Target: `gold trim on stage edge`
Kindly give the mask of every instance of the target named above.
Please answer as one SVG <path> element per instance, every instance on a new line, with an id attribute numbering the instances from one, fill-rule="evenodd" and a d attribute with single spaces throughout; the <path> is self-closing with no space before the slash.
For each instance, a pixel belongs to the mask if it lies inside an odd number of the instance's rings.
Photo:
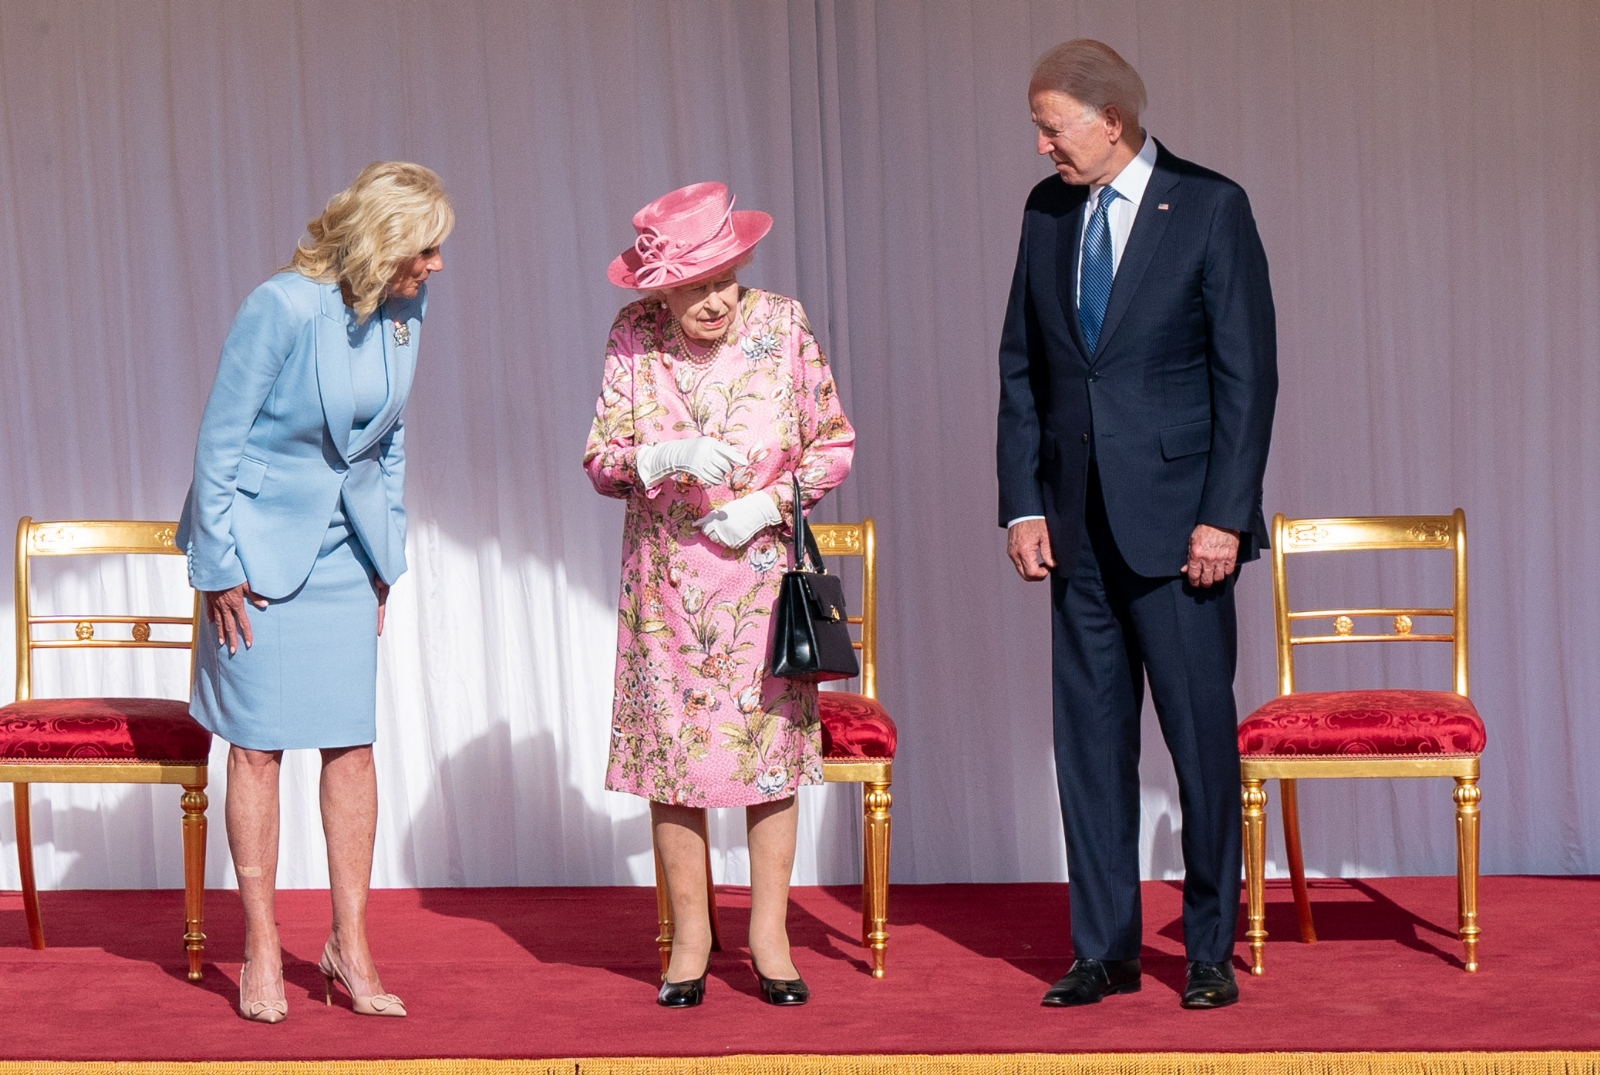
<path id="1" fill-rule="evenodd" d="M 1044 1054 L 1039 1053 L 850 1055 L 778 1054 L 702 1057 L 517 1060 L 466 1059 L 154 1062 L 0 1061 L 0 1075 L 203 1075 L 513 1075 L 868 1075 L 1174 1075 L 1524 1075 L 1600 1075 L 1600 1052 L 1506 1052 L 1369 1052 L 1123 1053 Z"/>

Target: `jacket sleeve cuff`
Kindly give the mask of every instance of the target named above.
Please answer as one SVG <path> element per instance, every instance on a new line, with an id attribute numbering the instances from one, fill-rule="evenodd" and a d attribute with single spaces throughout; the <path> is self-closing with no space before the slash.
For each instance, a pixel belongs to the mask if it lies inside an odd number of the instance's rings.
<path id="1" fill-rule="evenodd" d="M 202 592 L 217 592 L 231 589 L 248 581 L 246 573 L 236 554 L 230 550 L 226 559 L 223 563 L 208 567 L 203 567 L 196 563 L 196 558 L 192 548 L 188 551 L 188 571 L 191 587 Z"/>
<path id="2" fill-rule="evenodd" d="M 1197 523 L 1242 533 L 1249 531 L 1251 527 L 1254 513 L 1253 506 L 1239 508 L 1232 510 L 1220 510 L 1203 504 L 1197 516 Z"/>

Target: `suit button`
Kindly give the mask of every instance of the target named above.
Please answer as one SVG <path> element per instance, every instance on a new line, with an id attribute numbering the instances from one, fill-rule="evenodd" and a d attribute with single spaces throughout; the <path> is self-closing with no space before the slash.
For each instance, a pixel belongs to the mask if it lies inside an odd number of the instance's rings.
<path id="1" fill-rule="evenodd" d="M 1099 374 L 1091 374 L 1088 378 L 1089 383 L 1097 382 L 1100 378 Z"/>
<path id="2" fill-rule="evenodd" d="M 1081 434 L 1081 439 L 1083 443 L 1088 443 L 1089 439 L 1089 435 L 1086 431 L 1085 433 Z"/>

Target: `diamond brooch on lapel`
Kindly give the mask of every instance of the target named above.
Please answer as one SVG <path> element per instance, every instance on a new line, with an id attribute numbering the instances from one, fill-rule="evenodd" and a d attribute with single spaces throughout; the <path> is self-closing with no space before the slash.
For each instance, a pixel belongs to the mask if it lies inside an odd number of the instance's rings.
<path id="1" fill-rule="evenodd" d="M 408 323 L 397 319 L 393 321 L 393 329 L 394 339 L 397 346 L 406 346 L 410 341 L 410 331 Z"/>

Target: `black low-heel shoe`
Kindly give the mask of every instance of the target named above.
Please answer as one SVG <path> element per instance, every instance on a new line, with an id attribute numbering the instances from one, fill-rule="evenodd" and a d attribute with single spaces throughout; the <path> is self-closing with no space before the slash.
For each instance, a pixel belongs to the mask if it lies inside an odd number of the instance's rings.
<path id="1" fill-rule="evenodd" d="M 758 967 L 751 965 L 758 978 L 762 1000 L 776 1006 L 788 1006 L 803 1005 L 808 1001 L 810 993 L 809 988 L 802 979 L 784 980 L 770 979 L 761 973 Z"/>
<path id="2" fill-rule="evenodd" d="M 706 979 L 709 972 L 709 968 L 697 979 L 680 982 L 664 981 L 660 987 L 657 1000 L 658 1005 L 670 1008 L 686 1008 L 700 1005 L 704 997 Z"/>

